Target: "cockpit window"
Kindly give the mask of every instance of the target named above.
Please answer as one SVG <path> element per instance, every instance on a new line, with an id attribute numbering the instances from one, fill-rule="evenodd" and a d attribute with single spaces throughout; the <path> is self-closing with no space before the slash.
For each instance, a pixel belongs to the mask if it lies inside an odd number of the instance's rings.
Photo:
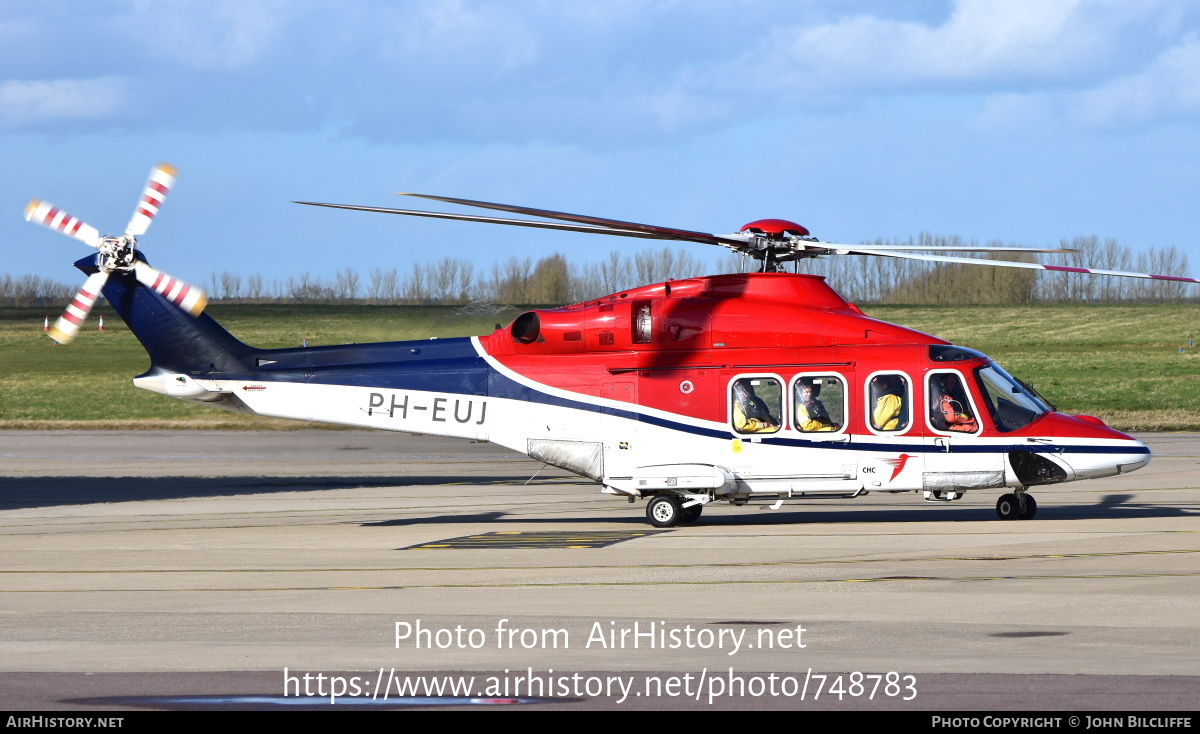
<path id="1" fill-rule="evenodd" d="M 977 359 L 986 359 L 986 355 L 972 349 L 953 345 L 931 345 L 929 348 L 929 357 L 932 362 L 959 362 Z"/>
<path id="2" fill-rule="evenodd" d="M 989 412 L 998 430 L 1002 432 L 1008 432 L 1020 429 L 1047 413 L 1051 412 L 1051 408 L 1035 396 L 995 363 L 991 363 L 974 371 Z"/>

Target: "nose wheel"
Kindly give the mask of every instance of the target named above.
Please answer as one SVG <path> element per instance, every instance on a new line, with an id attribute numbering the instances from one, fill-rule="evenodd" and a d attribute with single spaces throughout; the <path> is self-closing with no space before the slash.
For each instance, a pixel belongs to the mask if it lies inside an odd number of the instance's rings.
<path id="1" fill-rule="evenodd" d="M 1033 519 L 1037 511 L 1037 504 L 1033 496 L 1026 493 L 1017 494 L 1012 493 L 1001 496 L 997 501 L 996 510 L 998 517 L 1003 520 L 1014 520 L 1018 519 L 1025 520 Z"/>

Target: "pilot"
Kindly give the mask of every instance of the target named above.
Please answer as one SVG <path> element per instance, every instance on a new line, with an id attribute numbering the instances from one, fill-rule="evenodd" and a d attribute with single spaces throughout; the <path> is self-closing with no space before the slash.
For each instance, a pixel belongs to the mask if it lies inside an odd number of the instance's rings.
<path id="1" fill-rule="evenodd" d="M 822 386 L 812 378 L 805 377 L 796 382 L 795 409 L 796 424 L 802 432 L 833 431 L 837 430 L 840 426 L 834 423 L 822 401 L 818 398 Z"/>
<path id="2" fill-rule="evenodd" d="M 964 391 L 957 375 L 951 374 L 935 375 L 931 382 L 931 416 L 935 427 L 941 430 L 972 433 L 978 431 L 978 423 L 967 406 Z"/>
<path id="3" fill-rule="evenodd" d="M 734 402 L 733 406 L 734 420 L 734 425 L 737 431 L 745 433 L 772 432 L 778 430 L 779 425 L 777 420 L 770 415 L 769 409 L 764 401 L 756 395 L 753 388 L 747 380 L 736 380 L 733 385 Z"/>
<path id="4" fill-rule="evenodd" d="M 901 378 L 896 375 L 878 375 L 871 379 L 871 394 L 875 401 L 872 416 L 872 425 L 878 430 L 899 430 L 907 426 L 907 421 L 904 417 L 904 390 Z"/>

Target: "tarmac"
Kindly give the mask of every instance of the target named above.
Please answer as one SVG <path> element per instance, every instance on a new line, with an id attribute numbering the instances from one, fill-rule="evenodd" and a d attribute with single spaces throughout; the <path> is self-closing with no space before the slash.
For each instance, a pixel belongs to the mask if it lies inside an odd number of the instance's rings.
<path id="1" fill-rule="evenodd" d="M 1034 521 L 1000 521 L 995 514 L 996 491 L 973 492 L 950 504 L 927 504 L 915 493 L 788 504 L 776 510 L 713 503 L 696 524 L 658 531 L 645 522 L 644 505 L 600 494 L 598 485 L 490 444 L 377 432 L 303 430 L 287 432 L 0 431 L 0 707 L 7 710 L 325 708 L 340 685 L 334 706 L 420 707 L 502 703 L 523 708 L 1051 711 L 1195 711 L 1200 695 L 1200 433 L 1140 434 L 1156 455 L 1150 466 L 1129 475 L 1034 489 L 1040 509 Z M 454 695 L 433 695 L 453 677 Z"/>

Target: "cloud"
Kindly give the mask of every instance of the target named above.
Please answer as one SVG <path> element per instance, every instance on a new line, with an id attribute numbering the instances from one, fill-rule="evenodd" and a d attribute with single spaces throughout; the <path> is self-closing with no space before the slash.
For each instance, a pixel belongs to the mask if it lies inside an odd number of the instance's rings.
<path id="1" fill-rule="evenodd" d="M 9 127 L 18 127 L 65 119 L 92 119 L 112 116 L 120 109 L 127 96 L 127 84 L 125 78 L 106 76 L 93 79 L 65 79 L 46 81 L 24 81 L 16 80 L 0 83 L 0 122 Z"/>
<path id="2" fill-rule="evenodd" d="M 872 15 L 856 15 L 820 25 L 780 27 L 720 76 L 727 87 L 806 92 L 941 91 L 981 87 L 1012 88 L 1034 84 L 1050 84 L 1095 75 L 1137 50 L 1124 48 L 1124 54 L 1113 54 L 1114 44 L 1126 34 L 1144 33 L 1147 25 L 1159 32 L 1173 24 L 1164 21 L 1159 2 L 1129 4 L 1100 0 L 957 0 L 949 17 L 939 25 L 883 19 Z"/>
<path id="3" fill-rule="evenodd" d="M 1112 129 L 1125 129 L 1141 126 L 1160 119 L 1181 117 L 1200 118 L 1200 39 L 1193 35 L 1183 43 L 1167 50 L 1143 71 L 1118 78 L 1100 86 L 1072 95 L 1068 101 L 1068 114 L 1082 125 Z"/>
<path id="4" fill-rule="evenodd" d="M 802 4 L 780 0 L 703 0 L 521 1 L 500 4 L 471 0 L 358 0 L 348 3 L 331 0 L 129 0 L 97 5 L 84 14 L 74 2 L 28 2 L 24 16 L 0 11 L 0 38 L 6 34 L 18 49 L 0 67 L 0 83 L 22 103 L 0 114 L 8 126 L 39 121 L 55 132 L 90 132 L 108 122 L 109 129 L 216 131 L 317 131 L 378 142 L 514 143 L 535 140 L 588 145 L 648 145 L 676 136 L 696 136 L 759 119 L 811 114 L 817 106 L 840 110 L 868 107 L 880 96 L 940 95 L 994 97 L 977 122 L 1004 127 L 1019 114 L 1020 95 L 1037 95 L 1061 115 L 1063 96 L 1089 89 L 1100 90 L 1073 103 L 1091 110 L 1089 119 L 1116 119 L 1103 100 L 1133 93 L 1104 86 L 1124 78 L 1131 87 L 1200 15 L 1173 0 L 948 0 L 943 4 L 827 0 Z M 98 92 L 88 106 L 36 104 L 25 79 L 127 79 L 108 90 L 130 113 L 116 117 Z M 1153 110 L 1187 109 L 1160 89 Z"/>
<path id="5" fill-rule="evenodd" d="M 281 0 L 257 0 L 251 3 L 240 0 L 176 0 L 167 4 L 157 0 L 135 0 L 127 13 L 114 17 L 105 24 L 127 38 L 130 45 L 145 47 L 156 58 L 198 70 L 229 70 L 247 67 L 263 59 L 281 34 L 285 23 L 296 8 Z"/>

